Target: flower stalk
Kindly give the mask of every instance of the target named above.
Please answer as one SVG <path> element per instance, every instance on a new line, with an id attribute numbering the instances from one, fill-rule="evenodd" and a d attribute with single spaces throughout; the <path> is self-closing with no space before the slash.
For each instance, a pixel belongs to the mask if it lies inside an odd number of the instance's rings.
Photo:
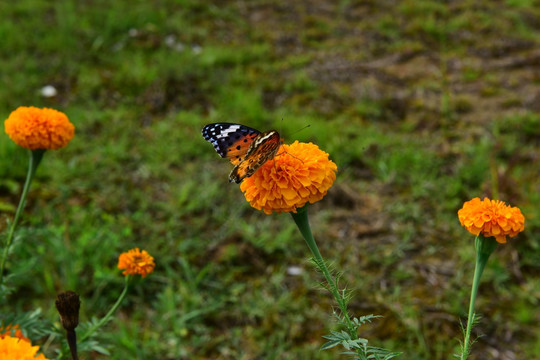
<path id="1" fill-rule="evenodd" d="M 88 329 L 85 334 L 81 337 L 80 342 L 82 342 L 88 338 L 97 330 L 109 321 L 112 316 L 116 311 L 119 307 L 127 294 L 131 277 L 128 274 L 125 278 L 125 285 L 123 290 L 116 302 L 106 315 L 98 322 L 93 326 Z"/>
<path id="2" fill-rule="evenodd" d="M 26 203 L 27 196 L 33 179 L 37 169 L 43 157 L 45 150 L 43 149 L 39 149 L 30 151 L 29 164 L 28 170 L 22 194 L 13 220 L 10 227 L 0 262 L 0 285 L 3 285 L 3 277 L 5 265 L 13 239 L 16 227 L 18 223 Z"/>
<path id="3" fill-rule="evenodd" d="M 347 329 L 352 339 L 357 339 L 357 328 L 352 322 L 347 309 L 347 300 L 341 295 L 337 285 L 337 281 L 333 279 L 329 269 L 319 250 L 312 233 L 309 223 L 307 211 L 307 205 L 299 209 L 298 209 L 296 213 L 291 213 L 292 216 L 297 226 L 305 239 L 307 245 L 314 257 L 315 263 L 323 274 L 328 285 L 327 289 L 331 292 L 339 307 Z"/>
<path id="4" fill-rule="evenodd" d="M 467 326 L 460 360 L 464 360 L 467 359 L 472 344 L 470 340 L 471 331 L 474 324 L 475 313 L 474 312 L 474 305 L 478 291 L 481 276 L 490 256 L 494 251 L 497 246 L 497 241 L 493 238 L 486 238 L 482 235 L 478 235 L 475 240 L 476 256 L 475 269 L 471 292 L 468 315 Z"/>

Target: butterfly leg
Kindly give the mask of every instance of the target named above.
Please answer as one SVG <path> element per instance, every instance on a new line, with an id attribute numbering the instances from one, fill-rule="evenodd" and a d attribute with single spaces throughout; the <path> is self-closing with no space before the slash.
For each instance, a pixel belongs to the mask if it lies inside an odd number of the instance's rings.
<path id="1" fill-rule="evenodd" d="M 287 154 L 292 157 L 302 162 L 303 163 L 305 162 L 301 159 L 295 156 L 283 149 L 283 152 L 276 154 L 276 156 L 281 156 L 279 155 Z"/>

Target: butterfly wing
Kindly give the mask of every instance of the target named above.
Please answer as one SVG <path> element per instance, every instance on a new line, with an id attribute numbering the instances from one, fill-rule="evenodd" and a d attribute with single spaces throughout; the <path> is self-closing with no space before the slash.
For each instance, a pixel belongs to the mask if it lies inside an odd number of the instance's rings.
<path id="1" fill-rule="evenodd" d="M 232 164 L 236 165 L 242 162 L 251 144 L 260 133 L 260 131 L 240 124 L 228 123 L 214 123 L 205 126 L 202 130 L 203 137 L 213 145 L 216 151 L 221 157 L 229 159 Z"/>
<path id="2" fill-rule="evenodd" d="M 234 167 L 229 176 L 229 181 L 231 182 L 240 183 L 243 179 L 252 175 L 267 161 L 274 158 L 281 144 L 280 137 L 277 131 L 271 130 L 257 136 L 250 146 L 243 160 Z"/>

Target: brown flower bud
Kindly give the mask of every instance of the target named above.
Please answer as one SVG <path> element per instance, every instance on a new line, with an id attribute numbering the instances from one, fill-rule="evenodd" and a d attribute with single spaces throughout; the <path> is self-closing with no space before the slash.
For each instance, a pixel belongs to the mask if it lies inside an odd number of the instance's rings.
<path id="1" fill-rule="evenodd" d="M 63 327 L 68 331 L 74 330 L 78 326 L 79 320 L 79 314 L 80 304 L 79 295 L 72 291 L 67 291 L 62 293 L 58 294 L 56 302 L 56 307 L 60 315 L 61 322 Z"/>

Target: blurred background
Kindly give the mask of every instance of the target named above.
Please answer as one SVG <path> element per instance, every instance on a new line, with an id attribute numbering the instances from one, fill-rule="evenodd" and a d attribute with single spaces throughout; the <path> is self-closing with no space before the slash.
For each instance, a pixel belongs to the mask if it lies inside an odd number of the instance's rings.
<path id="1" fill-rule="evenodd" d="M 465 321 L 474 267 L 473 236 L 460 226 L 457 214 L 463 203 L 477 196 L 498 198 L 520 208 L 526 217 L 525 231 L 493 254 L 483 277 L 475 309 L 483 317 L 472 334 L 479 337 L 470 359 L 537 359 L 539 351 L 540 255 L 540 2 L 536 0 L 462 1 L 411 0 L 397 1 L 263 0 L 246 1 L 148 0 L 118 1 L 20 0 L 0 2 L 0 114 L 4 120 L 19 106 L 46 106 L 65 112 L 76 127 L 76 136 L 66 149 L 47 152 L 35 179 L 8 269 L 21 275 L 11 280 L 18 291 L 10 295 L 6 311 L 42 309 L 44 317 L 57 322 L 54 300 L 58 291 L 73 290 L 82 295 L 81 321 L 105 314 L 122 290 L 123 277 L 116 268 L 119 253 L 138 246 L 156 257 L 156 271 L 135 285 L 115 318 L 104 330 L 100 342 L 112 355 L 81 354 L 86 359 L 340 359 L 339 350 L 320 352 L 323 336 L 336 328 L 330 295 L 317 286 L 321 278 L 309 261 L 310 254 L 289 214 L 268 215 L 249 207 L 237 185 L 228 183 L 229 164 L 200 136 L 201 127 L 212 122 L 238 122 L 263 131 L 276 128 L 286 141 L 312 141 L 328 152 L 338 167 L 337 180 L 324 199 L 309 208 L 311 224 L 322 254 L 344 275 L 340 283 L 355 291 L 350 306 L 353 315 L 379 314 L 385 316 L 360 330 L 371 344 L 405 352 L 401 359 L 451 359 L 462 338 L 460 323 Z M 0 231 L 14 214 L 26 173 L 27 153 L 0 135 Z"/>

